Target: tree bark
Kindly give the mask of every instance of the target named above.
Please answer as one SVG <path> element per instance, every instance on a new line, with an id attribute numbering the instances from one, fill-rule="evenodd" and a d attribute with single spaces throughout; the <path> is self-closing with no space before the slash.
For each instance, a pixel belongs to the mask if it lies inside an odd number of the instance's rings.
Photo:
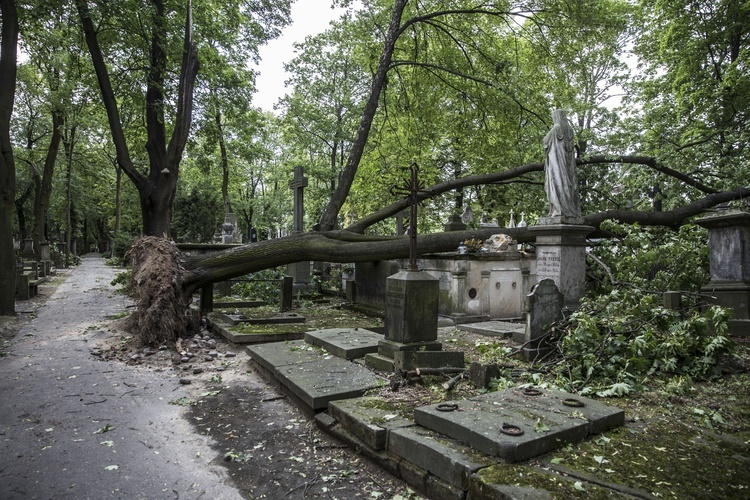
<path id="1" fill-rule="evenodd" d="M 341 174 L 338 185 L 321 218 L 320 223 L 321 229 L 325 231 L 337 228 L 337 220 L 339 212 L 348 195 L 354 180 L 359 163 L 363 154 L 373 120 L 377 110 L 381 92 L 385 84 L 396 42 L 401 33 L 399 28 L 403 12 L 408 0 L 396 0 L 393 10 L 382 53 L 371 86 L 371 91 L 361 116 L 359 125 L 345 166 Z"/>
<path id="2" fill-rule="evenodd" d="M 269 268 L 300 261 L 365 262 L 409 257 L 409 237 L 363 235 L 347 230 L 299 234 L 246 245 L 228 250 L 207 255 L 185 258 L 183 265 L 185 271 L 181 278 L 186 295 L 205 285 Z M 610 211 L 584 216 L 584 223 L 597 228 L 604 219 L 615 219 L 621 222 L 676 227 L 682 226 L 687 218 L 698 215 L 707 209 L 725 202 L 750 197 L 750 188 L 740 188 L 727 192 L 711 194 L 693 203 L 668 212 L 644 212 Z M 534 242 L 527 228 L 492 228 L 418 235 L 417 253 L 422 254 L 451 251 L 457 249 L 459 243 L 469 238 L 485 239 L 494 234 L 501 233 L 508 234 L 520 242 Z"/>
<path id="3" fill-rule="evenodd" d="M 44 232 L 49 209 L 53 175 L 62 137 L 62 129 L 64 122 L 64 116 L 62 110 L 54 110 L 52 113 L 52 133 L 44 164 L 44 168 L 36 184 L 34 203 L 34 225 L 32 231 L 32 237 L 34 244 L 34 251 L 36 260 L 42 260 L 41 247 L 40 243 L 46 239 Z M 35 176 L 40 175 L 35 170 Z"/>
<path id="4" fill-rule="evenodd" d="M 0 315 L 15 315 L 15 254 L 13 244 L 13 229 L 12 220 L 15 197 L 15 166 L 10 135 L 10 121 L 13 109 L 16 83 L 17 59 L 17 45 L 19 29 L 15 0 L 0 0 L 0 12 L 2 16 L 2 25 L 0 33 Z"/>

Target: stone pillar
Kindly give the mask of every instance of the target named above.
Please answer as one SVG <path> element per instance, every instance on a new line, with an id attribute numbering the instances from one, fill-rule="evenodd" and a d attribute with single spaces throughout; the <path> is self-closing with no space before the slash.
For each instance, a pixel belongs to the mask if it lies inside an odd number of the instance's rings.
<path id="1" fill-rule="evenodd" d="M 23 244 L 22 256 L 27 259 L 34 259 L 35 257 L 33 241 L 32 237 L 28 237 L 23 240 L 24 246 Z"/>
<path id="2" fill-rule="evenodd" d="M 732 309 L 732 317 L 730 321 L 730 334 L 734 336 L 750 336 L 750 213 L 736 210 L 728 210 L 721 213 L 696 220 L 696 223 L 708 229 L 709 243 L 710 281 L 701 291 L 710 297 L 707 302 Z"/>
<path id="3" fill-rule="evenodd" d="M 482 286 L 481 305 L 481 314 L 485 316 L 490 316 L 490 280 L 491 270 L 482 270 L 481 273 Z"/>
<path id="4" fill-rule="evenodd" d="M 531 226 L 527 229 L 536 237 L 537 283 L 547 278 L 552 279 L 565 298 L 565 307 L 572 310 L 577 308 L 581 299 L 585 293 L 585 268 L 586 236 L 595 229 L 590 226 L 563 224 Z"/>
<path id="5" fill-rule="evenodd" d="M 293 233 L 297 234 L 304 231 L 304 190 L 308 185 L 308 178 L 304 176 L 304 169 L 301 165 L 294 168 L 294 175 L 293 180 L 289 182 L 289 186 L 293 191 L 294 196 L 293 215 Z M 287 265 L 287 273 L 293 278 L 294 286 L 294 291 L 308 291 L 310 287 L 310 277 L 311 267 L 309 261 L 303 261 Z"/>

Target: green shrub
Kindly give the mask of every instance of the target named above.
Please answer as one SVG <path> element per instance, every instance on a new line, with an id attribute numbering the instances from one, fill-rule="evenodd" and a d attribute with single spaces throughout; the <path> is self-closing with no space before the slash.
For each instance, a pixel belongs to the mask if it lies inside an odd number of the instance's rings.
<path id="1" fill-rule="evenodd" d="M 717 306 L 707 307 L 701 302 L 700 289 L 709 279 L 707 234 L 702 228 L 686 224 L 678 232 L 605 221 L 600 229 L 614 233 L 615 237 L 601 243 L 593 251 L 595 264 L 590 269 L 597 286 L 583 300 L 579 309 L 559 325 L 553 341 L 563 361 L 556 365 L 554 372 L 560 385 L 583 394 L 594 392 L 601 396 L 617 396 L 645 387 L 649 378 L 660 374 L 683 376 L 693 380 L 707 380 L 719 375 L 718 357 L 732 350 L 734 343 L 727 337 L 729 310 Z M 673 310 L 663 307 L 662 293 L 666 291 L 683 291 L 684 309 Z"/>
<path id="2" fill-rule="evenodd" d="M 245 276 L 248 281 L 237 283 L 232 286 L 232 293 L 246 299 L 259 299 L 269 304 L 275 305 L 280 303 L 280 294 L 281 280 L 286 274 L 286 267 L 279 267 L 264 270 Z"/>
<path id="3" fill-rule="evenodd" d="M 114 234 L 113 240 L 112 257 L 107 260 L 107 265 L 118 267 L 125 267 L 129 265 L 129 260 L 124 256 L 130 249 L 135 241 L 136 237 L 121 231 Z"/>

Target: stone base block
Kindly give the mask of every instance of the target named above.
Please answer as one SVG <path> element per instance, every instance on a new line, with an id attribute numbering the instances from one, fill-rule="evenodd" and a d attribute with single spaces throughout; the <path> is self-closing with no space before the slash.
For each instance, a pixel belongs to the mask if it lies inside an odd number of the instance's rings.
<path id="1" fill-rule="evenodd" d="M 395 371 L 395 366 L 392 358 L 385 357 L 379 354 L 367 354 L 365 357 L 365 364 L 369 367 L 376 370 L 391 373 Z"/>
<path id="2" fill-rule="evenodd" d="M 465 364 L 463 352 L 447 351 L 423 351 L 405 350 L 396 352 L 393 359 L 396 370 L 412 370 L 418 368 L 437 368 L 454 367 L 463 368 Z"/>
<path id="3" fill-rule="evenodd" d="M 385 357 L 393 358 L 397 352 L 404 351 L 438 351 L 442 350 L 442 343 L 435 341 L 416 342 L 406 343 L 402 343 L 389 340 L 381 340 L 378 344 L 378 354 Z"/>

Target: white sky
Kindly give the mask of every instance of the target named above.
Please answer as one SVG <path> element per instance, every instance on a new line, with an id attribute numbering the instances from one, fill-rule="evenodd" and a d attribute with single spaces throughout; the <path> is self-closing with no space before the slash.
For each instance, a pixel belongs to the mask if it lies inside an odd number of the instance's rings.
<path id="1" fill-rule="evenodd" d="M 293 42 L 303 42 L 306 36 L 318 34 L 328 28 L 330 21 L 338 18 L 344 11 L 343 9 L 331 10 L 331 0 L 297 0 L 292 6 L 292 24 L 285 29 L 280 37 L 260 48 L 261 64 L 256 68 L 261 72 L 256 81 L 258 91 L 253 98 L 253 104 L 267 111 L 273 112 L 273 105 L 288 91 L 284 86 L 284 82 L 288 77 L 284 71 L 283 64 L 290 61 L 295 55 L 293 47 Z"/>

